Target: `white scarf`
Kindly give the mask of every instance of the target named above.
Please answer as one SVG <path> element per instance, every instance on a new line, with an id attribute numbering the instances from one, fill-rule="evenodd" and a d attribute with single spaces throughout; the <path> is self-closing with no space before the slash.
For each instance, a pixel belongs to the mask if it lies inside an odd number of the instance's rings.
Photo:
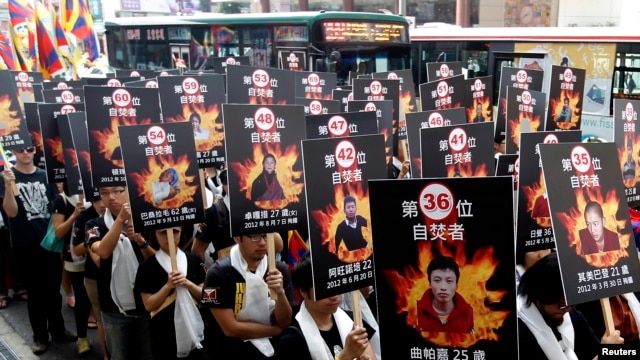
<path id="1" fill-rule="evenodd" d="M 177 350 L 177 357 L 187 357 L 192 349 L 196 348 L 201 349 L 202 347 L 201 342 L 204 338 L 204 323 L 197 307 L 194 303 L 192 298 L 187 288 L 180 286 L 176 288 L 177 295 L 175 304 L 174 319 Z M 157 260 L 160 265 L 167 273 L 171 273 L 171 263 L 170 256 L 160 249 L 155 254 Z M 176 258 L 178 271 L 186 275 L 188 266 L 186 254 L 180 249 L 176 249 Z"/>
<path id="2" fill-rule="evenodd" d="M 318 327 L 308 310 L 306 309 L 305 302 L 302 302 L 299 312 L 295 317 L 299 324 L 302 333 L 307 343 L 312 360 L 333 360 L 334 356 L 320 334 Z M 354 323 L 350 317 L 339 307 L 333 315 L 334 320 L 339 332 L 343 347 L 346 341 L 346 337 L 353 328 Z"/>
<path id="3" fill-rule="evenodd" d="M 247 271 L 248 265 L 240 252 L 238 245 L 234 245 L 230 251 L 230 258 L 232 267 L 238 271 L 245 279 L 246 289 L 241 310 L 237 314 L 237 321 L 257 322 L 266 325 L 270 325 L 270 316 L 275 306 L 275 301 L 269 298 L 269 290 L 267 285 L 264 281 L 262 275 L 264 275 L 268 268 L 268 263 L 266 255 L 259 264 L 254 273 Z M 268 338 L 244 340 L 251 342 L 261 353 L 267 357 L 272 357 L 275 353 L 274 349 Z"/>
<path id="4" fill-rule="evenodd" d="M 625 298 L 636 322 L 638 329 L 640 329 L 640 303 L 634 293 L 626 293 L 621 295 L 625 297 Z"/>
<path id="5" fill-rule="evenodd" d="M 564 314 L 562 324 L 556 328 L 561 335 L 563 346 L 560 344 L 552 330 L 544 320 L 537 307 L 533 304 L 527 306 L 525 297 L 518 296 L 518 316 L 526 325 L 536 339 L 540 347 L 545 354 L 548 360 L 578 360 L 574 351 L 575 335 L 570 316 L 568 312 Z"/>
<path id="6" fill-rule="evenodd" d="M 130 241 L 124 234 L 120 233 L 118 242 L 112 254 L 111 279 L 110 285 L 111 297 L 122 314 L 127 311 L 136 309 L 134 290 L 135 280 L 139 263 L 136 256 Z M 103 217 L 106 227 L 110 230 L 114 223 L 113 217 L 109 209 L 107 209 Z"/>
<path id="7" fill-rule="evenodd" d="M 376 360 L 382 360 L 380 346 L 380 338 L 379 327 L 378 323 L 371 310 L 366 300 L 361 292 L 357 291 L 359 295 L 360 299 L 360 304 L 362 316 L 363 320 L 376 332 L 371 337 L 369 341 L 376 355 Z M 353 307 L 352 292 L 348 292 L 342 295 L 342 301 L 340 307 L 345 310 L 352 311 L 353 313 Z M 372 291 L 369 296 L 375 296 Z"/>

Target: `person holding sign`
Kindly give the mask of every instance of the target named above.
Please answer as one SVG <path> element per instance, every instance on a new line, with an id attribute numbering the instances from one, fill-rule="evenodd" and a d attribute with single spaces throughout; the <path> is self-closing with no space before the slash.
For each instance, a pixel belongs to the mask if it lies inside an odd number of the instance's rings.
<path id="1" fill-rule="evenodd" d="M 275 171 L 276 163 L 276 157 L 272 154 L 268 153 L 263 158 L 262 164 L 263 166 L 263 170 L 257 178 L 253 181 L 251 189 L 251 201 L 281 200 L 285 199 L 284 192 L 279 182 Z"/>
<path id="2" fill-rule="evenodd" d="M 457 293 L 457 288 L 460 275 L 459 267 L 453 258 L 446 256 L 436 256 L 429 264 L 427 268 L 427 274 L 431 288 L 426 291 L 423 296 L 418 302 L 418 329 L 423 332 L 449 332 L 474 334 L 473 310 L 461 295 Z"/>
<path id="3" fill-rule="evenodd" d="M 185 254 L 178 246 L 182 227 L 173 228 L 156 230 L 150 234 L 150 242 L 151 246 L 158 249 L 154 255 L 140 264 L 136 276 L 135 289 L 140 292 L 146 310 L 152 314 L 150 322 L 151 348 L 155 359 L 205 359 L 201 343 L 204 337 L 204 324 L 198 308 L 194 304 L 194 299 L 200 302 L 205 273 L 200 265 L 201 261 L 197 254 Z M 172 272 L 169 245 L 169 237 L 166 231 L 172 231 L 176 249 L 176 255 L 178 270 Z"/>
<path id="4" fill-rule="evenodd" d="M 284 329 L 280 337 L 278 360 L 325 360 L 342 359 L 375 360 L 376 356 L 372 347 L 370 340 L 375 331 L 365 322 L 363 327 L 354 326 L 351 313 L 347 313 L 340 308 L 341 300 L 341 294 L 317 301 L 314 296 L 311 258 L 309 251 L 295 264 L 292 274 L 293 281 L 303 300 L 299 310 L 290 326 Z"/>
<path id="5" fill-rule="evenodd" d="M 140 233 L 134 233 L 130 204 L 128 202 L 128 192 L 126 186 L 108 186 L 99 188 L 100 199 L 108 206 L 103 216 L 89 220 L 84 227 L 90 250 L 96 253 L 100 258 L 98 282 L 98 292 L 107 347 L 112 360 L 133 359 L 152 360 L 150 342 L 149 316 L 145 309 L 139 293 L 134 291 L 135 278 L 140 262 L 145 258 L 152 256 L 155 252 Z"/>
<path id="6" fill-rule="evenodd" d="M 589 201 L 584 209 L 584 216 L 587 228 L 579 230 L 579 236 L 581 243 L 581 254 L 584 255 L 619 250 L 620 246 L 618 235 L 614 232 L 605 228 L 605 219 L 601 205 L 594 201 Z"/>
<path id="7" fill-rule="evenodd" d="M 520 360 L 564 359 L 590 360 L 598 357 L 600 350 L 600 344 L 622 344 L 624 340 L 617 330 L 611 335 L 604 335 L 600 342 L 585 318 L 578 310 L 566 304 L 558 260 L 556 253 L 552 253 L 542 258 L 527 270 L 522 277 L 518 289 L 518 320 L 519 354 Z"/>
<path id="8" fill-rule="evenodd" d="M 159 176 L 159 182 L 152 182 L 153 194 L 154 202 L 157 204 L 165 200 L 173 198 L 180 191 L 180 187 L 179 176 L 177 172 L 174 168 L 168 168 L 161 172 Z"/>
<path id="9" fill-rule="evenodd" d="M 208 308 L 216 321 L 211 324 L 214 328 L 215 336 L 207 341 L 212 343 L 210 351 L 216 353 L 218 359 L 267 359 L 276 357 L 274 345 L 271 341 L 291 322 L 292 304 L 296 304 L 290 281 L 290 276 L 287 265 L 282 262 L 276 262 L 276 269 L 268 270 L 266 234 L 252 234 L 234 238 L 237 244 L 231 248 L 230 256 L 219 261 L 207 272 L 201 303 L 203 308 Z M 270 292 L 276 292 L 277 300 L 270 298 Z"/>
<path id="10" fill-rule="evenodd" d="M 346 195 L 343 201 L 343 209 L 346 217 L 344 221 L 339 224 L 336 230 L 335 236 L 336 254 L 339 250 L 342 243 L 348 251 L 352 251 L 364 248 L 368 246 L 368 243 L 364 237 L 361 229 L 368 226 L 368 221 L 363 217 L 356 214 L 357 210 L 356 199 L 353 195 Z"/>

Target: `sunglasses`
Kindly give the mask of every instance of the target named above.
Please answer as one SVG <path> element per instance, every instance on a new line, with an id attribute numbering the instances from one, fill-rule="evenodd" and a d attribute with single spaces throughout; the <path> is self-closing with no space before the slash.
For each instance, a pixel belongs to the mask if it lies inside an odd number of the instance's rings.
<path id="1" fill-rule="evenodd" d="M 30 153 L 35 151 L 35 147 L 27 147 L 29 148 L 24 148 L 18 149 L 18 152 L 21 153 L 26 151 L 26 152 Z"/>

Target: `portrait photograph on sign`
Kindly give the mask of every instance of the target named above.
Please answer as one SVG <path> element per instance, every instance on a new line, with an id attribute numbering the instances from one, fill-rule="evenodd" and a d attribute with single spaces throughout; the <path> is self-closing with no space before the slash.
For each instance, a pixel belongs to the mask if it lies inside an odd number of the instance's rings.
<path id="1" fill-rule="evenodd" d="M 75 104 L 38 104 L 38 110 L 39 114 L 40 128 L 42 135 L 43 149 L 47 179 L 48 183 L 62 182 L 65 181 L 66 175 L 63 146 L 57 124 L 56 116 L 85 110 L 85 104 L 81 103 Z"/>
<path id="2" fill-rule="evenodd" d="M 306 223 L 306 203 L 304 193 L 304 179 L 301 148 L 300 141 L 305 138 L 305 128 L 303 107 L 298 105 L 265 105 L 223 104 L 223 115 L 226 138 L 225 142 L 228 168 L 231 234 L 235 236 L 282 231 L 297 228 Z"/>
<path id="3" fill-rule="evenodd" d="M 430 82 L 436 81 L 441 79 L 445 79 L 463 75 L 461 62 L 447 62 L 445 58 L 443 62 L 430 62 L 426 64 L 427 77 L 427 81 Z M 446 56 L 444 52 L 440 55 Z"/>
<path id="4" fill-rule="evenodd" d="M 493 146 L 493 123 L 468 124 L 420 129 L 420 147 L 422 170 L 421 174 L 423 178 L 434 177 L 475 177 L 489 176 L 495 172 L 495 162 Z"/>
<path id="5" fill-rule="evenodd" d="M 4 70 L 0 70 L 0 83 L 4 84 L 0 89 L 0 111 L 5 115 L 0 118 L 0 140 L 4 149 L 9 150 L 31 147 L 32 143 L 27 124 L 23 116 L 23 111 L 22 104 L 18 99 L 18 95 L 12 76 L 12 72 Z"/>
<path id="6" fill-rule="evenodd" d="M 637 165 L 640 158 L 640 137 L 636 135 L 636 125 L 638 121 L 638 112 L 640 109 L 640 100 L 613 99 L 613 117 L 614 139 L 618 152 L 619 161 L 621 168 L 627 203 L 633 207 L 640 205 L 640 193 L 639 170 Z"/>
<path id="7" fill-rule="evenodd" d="M 383 135 L 373 135 L 326 139 L 306 140 L 302 142 L 305 177 L 305 187 L 313 190 L 306 193 L 309 224 L 309 238 L 314 269 L 314 288 L 316 299 L 321 299 L 359 289 L 373 284 L 373 249 L 371 233 L 368 180 L 386 178 L 386 172 Z M 350 272 L 344 271 L 348 266 L 355 271 Z"/>
<path id="8" fill-rule="evenodd" d="M 91 104 L 86 110 L 90 149 L 90 155 L 92 167 L 92 183 L 94 187 L 113 186 L 119 186 L 126 183 L 122 157 L 121 144 L 118 134 L 118 127 L 126 125 L 151 124 L 160 124 L 160 111 L 158 89 L 144 88 L 131 88 L 92 86 L 84 86 L 86 103 Z"/>
<path id="9" fill-rule="evenodd" d="M 464 105 L 466 112 L 467 122 L 473 123 L 493 121 L 493 77 L 491 76 L 482 77 L 464 80 L 464 99 L 466 100 Z"/>
<path id="10" fill-rule="evenodd" d="M 34 160 L 34 164 L 38 167 L 44 170 L 46 170 L 44 156 L 44 147 L 42 141 L 42 134 L 40 127 L 38 108 L 39 103 L 25 103 L 24 116 L 28 130 L 28 137 L 30 140 L 32 145 L 35 149 Z M 4 136 L 0 136 L 1 140 Z"/>
<path id="11" fill-rule="evenodd" d="M 167 228 L 203 222 L 204 214 L 202 194 L 198 167 L 195 161 L 196 154 L 191 125 L 182 121 L 181 123 L 169 123 L 119 126 L 119 135 L 121 140 L 124 165 L 130 198 L 134 229 L 139 232 L 143 229 L 147 230 Z"/>
<path id="12" fill-rule="evenodd" d="M 539 156 L 537 144 L 544 143 L 557 143 L 580 142 L 581 138 L 581 131 L 548 132 L 544 131 L 521 134 L 518 167 L 518 184 L 516 232 L 516 246 L 518 251 L 525 252 L 554 248 L 555 244 L 548 202 L 548 198 Z"/>
<path id="13" fill-rule="evenodd" d="M 379 130 L 375 112 L 371 111 L 363 111 L 361 112 L 350 112 L 322 115 L 309 115 L 305 116 L 306 130 L 306 139 L 330 138 L 352 136 L 378 134 Z"/>
<path id="14" fill-rule="evenodd" d="M 241 104 L 276 104 L 280 105 L 289 104 L 294 104 L 296 95 L 295 90 L 295 72 L 280 69 L 256 67 L 240 65 L 227 67 L 227 102 Z"/>
<path id="15" fill-rule="evenodd" d="M 517 153 L 519 149 L 520 139 L 521 133 L 534 132 L 544 130 L 544 120 L 546 105 L 546 94 L 538 91 L 528 90 L 512 87 L 507 88 L 505 144 L 506 153 Z"/>
<path id="16" fill-rule="evenodd" d="M 495 120 L 496 124 L 496 135 L 506 135 L 505 129 L 506 125 L 507 99 L 507 88 L 512 87 L 527 90 L 542 91 L 542 87 L 544 78 L 544 71 L 509 67 L 503 67 L 501 70 L 499 88 L 499 92 L 497 104 L 497 111 Z"/>
<path id="17" fill-rule="evenodd" d="M 223 75 L 208 75 L 206 76 L 174 76 L 158 78 L 160 100 L 163 116 L 163 122 L 188 122 L 192 125 L 196 148 L 198 153 L 197 162 L 200 168 L 216 166 L 225 163 L 224 138 L 224 130 L 222 118 L 222 105 L 225 101 L 225 92 Z"/>
<path id="18" fill-rule="evenodd" d="M 585 69 L 574 68 L 562 66 L 552 65 L 551 76 L 549 90 L 549 102 L 545 129 L 546 131 L 565 130 L 576 130 L 580 129 L 581 122 L 582 106 L 584 91 L 586 73 Z"/>
<path id="19" fill-rule="evenodd" d="M 425 359 L 422 354 L 439 354 L 449 359 L 464 358 L 496 359 L 500 358 L 517 359 L 517 332 L 513 218 L 513 186 L 511 177 L 494 177 L 423 179 L 410 179 L 399 181 L 369 181 L 369 189 L 378 309 L 382 355 L 394 359 Z M 487 236 L 486 225 L 492 224 L 491 236 Z"/>
<path id="20" fill-rule="evenodd" d="M 616 145 L 612 143 L 560 143 L 558 144 L 538 144 L 545 182 L 554 184 L 547 188 L 549 206 L 566 299 L 566 304 L 570 305 L 640 290 L 640 265 L 623 185 L 621 181 Z"/>
<path id="21" fill-rule="evenodd" d="M 331 114 L 340 112 L 344 111 L 339 100 L 334 100 L 317 99 L 296 97 L 295 102 L 296 105 L 303 105 L 305 115 L 312 115 Z"/>
<path id="22" fill-rule="evenodd" d="M 420 129 L 430 127 L 436 127 L 465 124 L 465 112 L 463 108 L 449 109 L 417 112 L 406 114 L 406 124 L 409 155 L 411 160 L 411 168 L 412 176 L 416 178 L 422 177 L 422 168 L 420 146 Z"/>

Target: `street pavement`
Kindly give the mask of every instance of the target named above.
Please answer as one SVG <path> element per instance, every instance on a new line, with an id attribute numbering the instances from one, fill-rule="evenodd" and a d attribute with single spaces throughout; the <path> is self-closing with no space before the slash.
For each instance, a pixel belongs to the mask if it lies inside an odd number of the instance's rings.
<path id="1" fill-rule="evenodd" d="M 19 359 L 28 360 L 63 360 L 74 359 L 101 360 L 102 358 L 98 337 L 98 333 L 96 329 L 88 329 L 88 336 L 93 347 L 91 351 L 81 356 L 77 354 L 76 342 L 64 343 L 50 342 L 49 349 L 43 354 L 39 356 L 34 355 L 29 347 L 32 345 L 32 334 L 27 312 L 27 303 L 23 301 L 13 300 L 6 309 L 0 310 L 0 339 L 17 355 Z M 76 330 L 73 310 L 63 301 L 62 312 L 65 323 L 66 329 L 76 334 Z M 4 358 L 0 353 L 0 359 Z"/>

